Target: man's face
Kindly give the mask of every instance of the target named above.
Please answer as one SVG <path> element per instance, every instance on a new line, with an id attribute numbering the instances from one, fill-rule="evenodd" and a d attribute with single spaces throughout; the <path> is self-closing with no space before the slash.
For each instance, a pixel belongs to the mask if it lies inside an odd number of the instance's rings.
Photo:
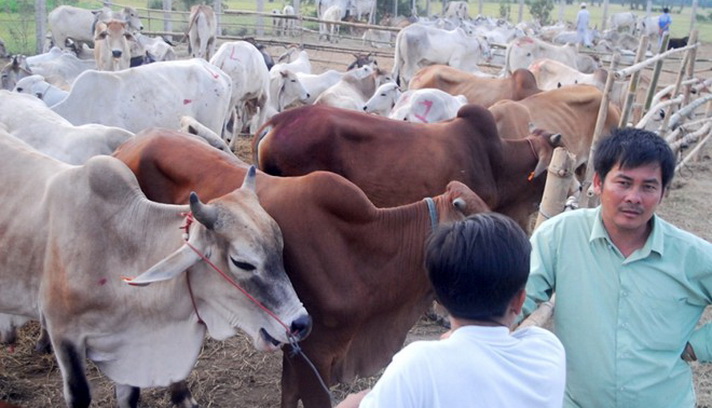
<path id="1" fill-rule="evenodd" d="M 647 227 L 647 223 L 652 217 L 663 196 L 664 190 L 662 183 L 662 175 L 660 165 L 653 163 L 630 169 L 621 168 L 616 164 L 602 181 L 596 172 L 593 180 L 595 192 L 600 195 L 603 221 L 606 228 L 611 235 L 643 233 Z"/>

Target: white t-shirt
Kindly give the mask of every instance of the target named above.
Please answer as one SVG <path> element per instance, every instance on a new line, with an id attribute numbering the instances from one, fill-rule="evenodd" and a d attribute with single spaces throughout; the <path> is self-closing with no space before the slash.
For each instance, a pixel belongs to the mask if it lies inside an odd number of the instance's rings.
<path id="1" fill-rule="evenodd" d="M 436 341 L 419 341 L 410 344 L 397 353 L 378 382 L 360 403 L 359 408 L 405 408 L 528 407 L 545 408 L 562 406 L 565 381 L 565 353 L 562 344 L 550 331 L 536 327 L 530 327 L 510 333 L 507 327 L 464 326 L 454 331 L 448 339 Z"/>

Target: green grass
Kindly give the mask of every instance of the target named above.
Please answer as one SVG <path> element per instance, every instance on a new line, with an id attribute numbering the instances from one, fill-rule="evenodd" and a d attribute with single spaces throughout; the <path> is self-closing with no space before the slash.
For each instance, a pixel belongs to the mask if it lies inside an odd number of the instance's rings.
<path id="1" fill-rule="evenodd" d="M 29 4 L 34 4 L 34 0 L 0 0 L 0 39 L 4 40 L 8 53 L 34 55 L 35 45 L 35 31 L 34 16 L 32 12 L 8 12 L 19 10 L 27 10 Z M 673 37 L 683 37 L 690 31 L 691 7 L 687 6 L 680 15 L 676 6 L 672 11 L 673 21 L 671 32 Z M 256 11 L 256 0 L 230 0 L 226 2 L 228 10 Z M 711 21 L 698 22 L 697 26 L 700 40 L 706 43 L 712 42 L 712 19 L 707 19 Z M 149 31 L 163 30 L 159 12 L 151 12 L 151 19 L 143 19 Z M 486 2 L 483 6 L 483 15 L 495 17 L 499 16 L 500 2 Z M 600 27 L 602 22 L 603 7 L 589 6 L 592 24 Z M 222 21 L 227 24 L 249 25 L 253 18 L 247 17 L 226 16 Z M 564 21 L 573 22 L 578 11 L 578 0 L 574 4 L 565 6 Z M 118 3 L 145 9 L 151 4 L 151 0 L 126 0 Z M 87 8 L 99 8 L 99 1 L 83 0 L 73 4 Z M 510 4 L 510 19 L 517 20 L 519 7 L 517 1 L 513 0 Z M 609 15 L 616 12 L 629 11 L 629 8 L 612 3 L 608 9 Z M 272 8 L 281 8 L 285 1 L 275 0 L 273 3 L 265 2 L 265 11 L 269 12 Z M 314 5 L 302 0 L 302 10 L 305 15 L 313 15 Z M 478 1 L 472 0 L 470 4 L 470 16 L 476 15 L 478 10 Z M 431 13 L 440 13 L 441 2 L 432 1 Z M 549 16 L 554 20 L 558 20 L 559 8 L 557 3 Z M 244 35 L 252 35 L 245 30 L 231 29 L 229 34 Z M 712 16 L 712 10 L 699 8 L 698 15 Z M 174 22 L 174 31 L 182 31 L 186 23 Z M 530 21 L 531 17 L 525 4 L 523 11 L 523 20 Z M 48 12 L 57 3 L 48 1 Z M 645 11 L 637 11 L 638 15 L 643 15 Z M 270 24 L 268 19 L 264 24 Z M 142 16 L 146 13 L 142 11 Z"/>

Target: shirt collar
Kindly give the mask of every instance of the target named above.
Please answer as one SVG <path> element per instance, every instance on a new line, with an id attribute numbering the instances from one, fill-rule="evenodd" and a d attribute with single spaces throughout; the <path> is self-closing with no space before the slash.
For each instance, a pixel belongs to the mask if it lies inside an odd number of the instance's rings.
<path id="1" fill-rule="evenodd" d="M 652 230 L 644 246 L 633 253 L 629 258 L 631 260 L 645 258 L 654 252 L 662 256 L 664 251 L 664 235 L 662 231 L 661 219 L 654 213 L 651 220 L 652 224 Z M 590 243 L 602 239 L 614 247 L 615 247 L 604 226 L 601 215 L 601 206 L 599 205 L 595 210 L 594 220 L 589 240 Z"/>

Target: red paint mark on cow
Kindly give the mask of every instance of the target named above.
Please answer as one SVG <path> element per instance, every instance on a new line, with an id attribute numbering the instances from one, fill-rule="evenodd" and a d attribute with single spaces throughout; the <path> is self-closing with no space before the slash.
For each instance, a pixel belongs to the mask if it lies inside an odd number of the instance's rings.
<path id="1" fill-rule="evenodd" d="M 102 286 L 105 284 L 106 284 L 107 280 L 106 278 L 101 278 L 98 282 L 99 285 Z"/>
<path id="2" fill-rule="evenodd" d="M 413 115 L 420 120 L 424 123 L 429 123 L 427 119 L 427 115 L 428 115 L 432 107 L 433 102 L 430 100 L 425 100 L 421 102 L 420 103 L 420 104 L 425 105 L 425 112 L 421 115 L 417 114 Z"/>
<path id="3" fill-rule="evenodd" d="M 236 47 L 232 47 L 231 49 L 231 53 L 229 57 L 232 60 L 238 60 L 240 59 L 235 57 Z"/>
<path id="4" fill-rule="evenodd" d="M 528 37 L 524 37 L 520 38 L 518 43 L 521 44 L 525 43 L 530 44 L 534 43 L 534 41 L 532 38 Z"/>
<path id="5" fill-rule="evenodd" d="M 185 105 L 192 103 L 192 100 L 190 99 L 184 99 L 183 102 L 184 106 Z"/>
<path id="6" fill-rule="evenodd" d="M 219 78 L 219 74 L 216 74 L 218 73 L 212 71 L 206 67 L 204 67 L 212 76 L 214 79 L 218 79 Z"/>

